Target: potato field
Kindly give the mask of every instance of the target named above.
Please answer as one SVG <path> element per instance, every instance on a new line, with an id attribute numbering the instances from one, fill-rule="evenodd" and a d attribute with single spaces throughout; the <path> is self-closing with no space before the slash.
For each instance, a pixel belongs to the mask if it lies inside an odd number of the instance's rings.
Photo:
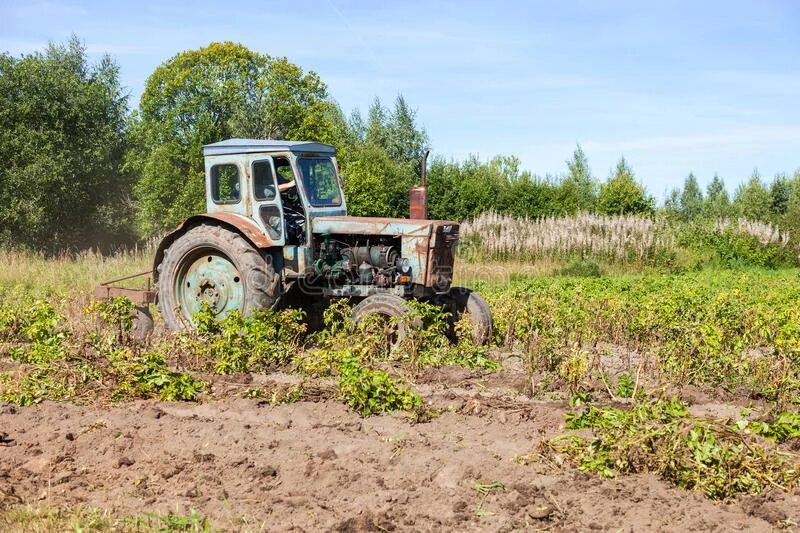
<path id="1" fill-rule="evenodd" d="M 324 312 L 324 327 L 312 331 L 302 310 L 276 309 L 217 321 L 202 311 L 195 317 L 198 332 L 169 334 L 159 328 L 144 342 L 130 338 L 132 304 L 125 299 L 91 303 L 80 287 L 42 276 L 39 283 L 5 283 L 0 300 L 0 503 L 0 524 L 4 530 L 196 531 L 229 530 L 490 530 L 791 529 L 800 519 L 795 495 L 800 481 L 798 390 L 800 386 L 800 275 L 797 269 L 754 269 L 595 274 L 573 267 L 546 275 L 518 272 L 497 280 L 486 273 L 507 272 L 502 263 L 472 263 L 459 272 L 486 296 L 495 315 L 491 346 L 474 346 L 466 322 L 449 332 L 441 310 L 419 302 L 401 322 L 421 321 L 419 330 L 379 320 L 352 324 L 348 303 L 336 302 Z M 105 262 L 72 260 L 71 268 L 116 269 L 113 257 Z M 18 267 L 36 269 L 36 259 L 16 257 Z M 400 327 L 407 333 L 392 343 L 387 332 Z"/>

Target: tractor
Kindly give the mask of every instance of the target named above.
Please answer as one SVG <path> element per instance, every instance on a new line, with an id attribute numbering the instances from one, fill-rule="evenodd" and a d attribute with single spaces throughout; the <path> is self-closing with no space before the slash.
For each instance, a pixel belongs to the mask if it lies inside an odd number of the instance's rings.
<path id="1" fill-rule="evenodd" d="M 492 316 L 487 302 L 478 294 L 464 288 L 452 287 L 454 256 L 459 236 L 458 222 L 427 219 L 426 152 L 422 162 L 422 184 L 409 192 L 410 219 L 349 217 L 333 146 L 315 142 L 242 139 L 229 139 L 204 146 L 206 213 L 189 217 L 159 242 L 152 270 L 138 275 L 149 275 L 146 289 L 121 288 L 115 284 L 137 275 L 104 282 L 95 291 L 95 298 L 129 297 L 137 307 L 133 333 L 142 339 L 153 329 L 148 305 L 155 302 L 167 329 L 176 331 L 193 328 L 192 317 L 204 305 L 220 319 L 237 310 L 245 315 L 261 309 L 288 306 L 302 306 L 313 323 L 332 300 L 346 298 L 353 302 L 352 318 L 356 323 L 373 313 L 395 318 L 407 313 L 410 298 L 443 307 L 453 323 L 468 314 L 474 343 L 487 344 L 492 334 Z"/>

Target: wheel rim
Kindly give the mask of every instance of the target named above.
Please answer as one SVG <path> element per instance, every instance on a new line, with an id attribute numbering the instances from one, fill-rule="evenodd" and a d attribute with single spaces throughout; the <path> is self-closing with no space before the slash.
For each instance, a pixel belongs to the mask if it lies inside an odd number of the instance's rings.
<path id="1" fill-rule="evenodd" d="M 235 310 L 243 310 L 244 302 L 244 288 L 240 272 L 234 264 L 228 257 L 216 250 L 204 250 L 189 255 L 182 261 L 175 280 L 175 288 L 176 302 L 184 318 L 190 322 L 195 313 L 199 310 L 204 303 L 208 305 L 214 315 L 219 319 L 223 318 Z"/>

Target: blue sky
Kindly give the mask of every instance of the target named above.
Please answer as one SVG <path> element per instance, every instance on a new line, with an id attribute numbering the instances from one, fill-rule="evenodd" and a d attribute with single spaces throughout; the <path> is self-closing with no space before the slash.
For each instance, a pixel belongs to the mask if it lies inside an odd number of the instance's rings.
<path id="1" fill-rule="evenodd" d="M 539 175 L 561 173 L 576 143 L 582 144 L 596 177 L 604 178 L 623 153 L 640 179 L 659 200 L 692 170 L 703 185 L 719 172 L 731 190 L 757 168 L 765 179 L 800 166 L 800 1 L 527 2 L 363 2 L 349 1 L 171 2 L 142 0 L 135 2 L 24 1 L 0 0 L 0 49 L 16 55 L 41 49 L 48 40 L 63 41 L 73 32 L 84 40 L 93 57 L 108 51 L 121 65 L 121 76 L 135 107 L 147 77 L 159 64 L 181 50 L 199 47 L 216 40 L 234 40 L 263 53 L 280 56 L 319 73 L 346 113 L 358 106 L 364 111 L 376 95 L 387 104 L 403 93 L 429 134 L 434 153 L 461 159 L 472 153 L 487 158 L 497 154 L 517 154 L 525 168 Z"/>

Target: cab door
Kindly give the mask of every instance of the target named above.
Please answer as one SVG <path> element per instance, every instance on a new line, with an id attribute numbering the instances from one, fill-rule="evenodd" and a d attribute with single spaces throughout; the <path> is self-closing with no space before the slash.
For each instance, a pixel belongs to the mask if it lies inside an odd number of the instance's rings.
<path id="1" fill-rule="evenodd" d="M 284 216 L 276 182 L 274 165 L 271 157 L 260 156 L 253 159 L 250 163 L 250 174 L 251 178 L 254 210 L 252 217 L 261 227 L 266 235 L 279 247 L 285 244 Z"/>

